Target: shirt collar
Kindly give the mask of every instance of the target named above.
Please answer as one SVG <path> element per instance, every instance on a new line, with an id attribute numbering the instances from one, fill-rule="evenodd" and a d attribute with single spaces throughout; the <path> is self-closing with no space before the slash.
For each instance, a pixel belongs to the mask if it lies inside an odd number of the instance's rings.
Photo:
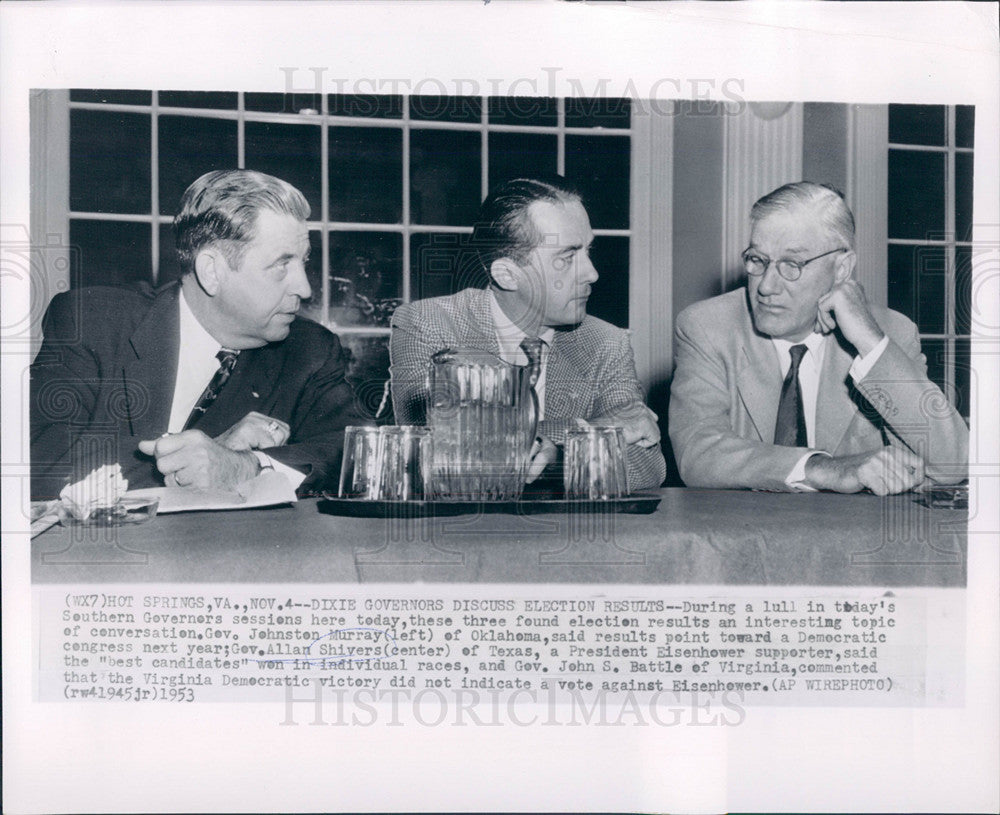
<path id="1" fill-rule="evenodd" d="M 489 292 L 490 298 L 490 306 L 498 341 L 503 349 L 507 348 L 514 349 L 518 348 L 527 335 L 520 327 L 510 320 L 497 301 L 492 288 Z M 556 330 L 551 327 L 545 327 L 537 336 L 547 345 L 551 345 Z"/>
<path id="2" fill-rule="evenodd" d="M 808 352 L 804 355 L 803 360 L 810 360 L 815 369 L 819 369 L 822 363 L 825 345 L 826 336 L 812 331 L 806 338 L 794 342 L 784 339 L 772 338 L 772 342 L 781 357 L 790 358 L 790 347 L 803 344 L 807 346 Z"/>
<path id="3" fill-rule="evenodd" d="M 210 352 L 214 356 L 221 347 L 219 343 L 204 327 L 198 320 L 187 303 L 184 291 L 182 286 L 179 301 L 179 324 L 181 353 L 185 355 L 200 354 L 206 354 Z"/>

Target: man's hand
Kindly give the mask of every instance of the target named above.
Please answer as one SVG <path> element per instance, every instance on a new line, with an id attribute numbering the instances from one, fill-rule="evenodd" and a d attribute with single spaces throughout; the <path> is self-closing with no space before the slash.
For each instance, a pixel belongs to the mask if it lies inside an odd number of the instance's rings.
<path id="1" fill-rule="evenodd" d="M 286 443 L 290 435 L 290 426 L 284 422 L 254 411 L 249 413 L 227 430 L 215 438 L 216 442 L 231 450 L 240 451 L 280 446 Z"/>
<path id="2" fill-rule="evenodd" d="M 206 436 L 203 432 L 195 429 L 140 442 L 139 449 L 145 454 L 155 456 L 157 467 L 164 476 L 167 486 L 233 489 L 238 485 L 256 476 L 260 470 L 260 463 L 252 453 L 244 451 L 233 451 Z"/>
<path id="3" fill-rule="evenodd" d="M 905 492 L 921 484 L 924 480 L 924 463 L 921 457 L 906 449 L 897 447 L 884 447 L 877 450 L 850 456 L 836 457 L 814 455 L 806 462 L 805 481 L 815 489 L 851 493 L 867 489 L 880 496 Z"/>
<path id="4" fill-rule="evenodd" d="M 535 481 L 547 466 L 557 460 L 558 449 L 552 441 L 545 437 L 537 437 L 530 451 L 530 460 L 526 475 L 525 483 L 529 484 Z"/>
<path id="5" fill-rule="evenodd" d="M 834 287 L 818 300 L 817 326 L 822 333 L 828 333 L 838 326 L 847 341 L 853 345 L 858 354 L 863 357 L 881 341 L 884 335 L 872 316 L 869 309 L 862 286 L 855 279 L 848 279 Z"/>
<path id="6" fill-rule="evenodd" d="M 598 417 L 586 420 L 585 424 L 619 426 L 623 428 L 626 444 L 636 444 L 641 447 L 647 448 L 658 444 L 660 440 L 660 431 L 658 425 L 658 416 L 644 404 L 637 402 L 616 409 L 611 413 Z"/>

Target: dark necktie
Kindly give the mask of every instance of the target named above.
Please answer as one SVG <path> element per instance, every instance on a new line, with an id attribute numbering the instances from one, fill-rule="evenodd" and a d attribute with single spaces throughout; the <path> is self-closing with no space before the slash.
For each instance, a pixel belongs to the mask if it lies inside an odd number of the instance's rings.
<path id="1" fill-rule="evenodd" d="M 540 376 L 543 341 L 539 338 L 526 338 L 521 342 L 520 346 L 526 355 L 528 360 L 529 380 L 531 386 L 534 390 Z"/>
<path id="2" fill-rule="evenodd" d="M 187 430 L 192 428 L 200 419 L 216 399 L 230 377 L 238 356 L 240 352 L 223 348 L 216 355 L 221 365 L 192 410 L 183 429 Z"/>
<path id="3" fill-rule="evenodd" d="M 804 355 L 808 349 L 806 345 L 801 344 L 790 347 L 791 364 L 782 386 L 774 434 L 774 444 L 795 447 L 808 447 L 808 442 L 801 388 L 798 376 L 800 364 Z"/>

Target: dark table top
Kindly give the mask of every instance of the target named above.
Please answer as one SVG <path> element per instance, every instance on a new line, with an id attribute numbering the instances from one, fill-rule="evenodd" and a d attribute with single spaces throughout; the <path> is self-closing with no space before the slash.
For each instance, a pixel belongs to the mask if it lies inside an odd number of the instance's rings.
<path id="1" fill-rule="evenodd" d="M 320 512 L 316 499 L 270 509 L 161 515 L 144 524 L 110 529 L 53 526 L 32 541 L 32 578 L 34 583 L 105 582 L 382 582 L 589 583 L 783 585 L 962 586 L 966 585 L 966 511 L 923 507 L 910 494 L 883 498 L 870 495 L 791 494 L 717 490 L 665 489 L 653 514 L 569 513 L 518 515 L 475 512 L 455 517 L 393 519 L 334 516 Z"/>

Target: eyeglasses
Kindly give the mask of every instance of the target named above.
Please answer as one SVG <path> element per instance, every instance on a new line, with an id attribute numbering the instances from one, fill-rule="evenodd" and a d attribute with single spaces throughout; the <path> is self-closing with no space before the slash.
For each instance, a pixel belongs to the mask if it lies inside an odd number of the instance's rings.
<path id="1" fill-rule="evenodd" d="M 774 262 L 778 272 L 781 277 L 791 282 L 799 279 L 805 266 L 817 260 L 837 252 L 850 251 L 846 248 L 836 248 L 804 261 L 798 261 L 786 258 L 780 259 Z M 770 258 L 757 254 L 749 248 L 742 253 L 742 258 L 747 274 L 753 276 L 760 276 L 764 274 L 772 262 Z"/>

